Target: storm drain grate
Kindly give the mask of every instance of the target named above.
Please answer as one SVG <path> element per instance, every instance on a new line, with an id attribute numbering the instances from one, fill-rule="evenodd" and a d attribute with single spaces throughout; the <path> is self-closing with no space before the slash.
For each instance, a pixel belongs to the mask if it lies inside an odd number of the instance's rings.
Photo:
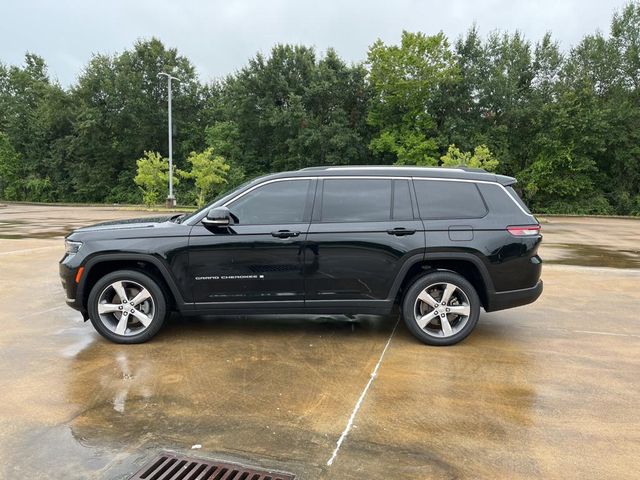
<path id="1" fill-rule="evenodd" d="M 204 460 L 163 452 L 160 456 L 150 461 L 128 480 L 294 480 L 295 476 L 291 474 L 252 469 L 238 465 Z"/>

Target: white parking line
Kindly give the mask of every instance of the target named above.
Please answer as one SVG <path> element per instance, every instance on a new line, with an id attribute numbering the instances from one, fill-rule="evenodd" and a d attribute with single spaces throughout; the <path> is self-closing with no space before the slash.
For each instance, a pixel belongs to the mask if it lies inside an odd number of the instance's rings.
<path id="1" fill-rule="evenodd" d="M 361 394 L 351 414 L 344 430 L 336 443 L 336 446 L 331 456 L 325 465 L 331 466 L 335 459 L 342 444 L 346 438 L 353 424 L 356 415 L 361 406 L 364 399 L 373 381 L 377 375 L 378 370 L 382 362 L 384 356 L 389 346 L 397 328 L 400 319 L 399 317 L 382 352 L 377 363 L 374 368 L 370 376 L 369 380 Z"/>
<path id="2" fill-rule="evenodd" d="M 573 330 L 573 332 L 578 333 L 582 333 L 598 335 L 613 336 L 632 337 L 636 337 L 640 338 L 640 335 L 632 334 L 619 333 L 607 332 L 594 331 L 578 330 Z"/>
<path id="3" fill-rule="evenodd" d="M 579 333 L 591 335 L 616 336 L 619 337 L 640 338 L 640 334 L 599 331 L 580 330 L 567 328 L 523 325 L 510 324 L 509 328 L 515 327 L 516 328 L 528 329 L 530 330 L 534 329 L 538 331 L 542 330 L 567 333 Z M 489 321 L 483 319 L 482 324 L 497 326 L 502 324 L 497 322 Z"/>
<path id="4" fill-rule="evenodd" d="M 21 318 L 26 318 L 30 317 L 37 316 L 64 308 L 68 308 L 67 307 L 66 305 L 60 305 L 56 307 L 55 307 L 45 310 L 37 312 L 31 313 L 25 315 L 21 315 Z"/>
<path id="5" fill-rule="evenodd" d="M 27 249 L 17 250 L 6 252 L 0 252 L 0 256 L 6 255 L 23 253 L 27 253 L 40 250 L 48 249 L 52 249 L 54 248 L 62 250 L 62 249 L 61 245 L 51 245 L 53 246 L 39 247 Z"/>

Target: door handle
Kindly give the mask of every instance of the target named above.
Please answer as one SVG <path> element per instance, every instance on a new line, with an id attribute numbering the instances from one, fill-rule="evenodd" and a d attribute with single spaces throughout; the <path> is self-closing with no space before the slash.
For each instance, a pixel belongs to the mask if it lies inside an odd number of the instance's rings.
<path id="1" fill-rule="evenodd" d="M 417 231 L 414 229 L 407 229 L 403 227 L 395 227 L 397 228 L 387 230 L 387 233 L 391 235 L 400 236 L 412 235 Z"/>
<path id="2" fill-rule="evenodd" d="M 275 231 L 271 232 L 271 236 L 278 238 L 285 238 L 296 237 L 300 235 L 300 231 L 280 230 L 279 231 Z"/>

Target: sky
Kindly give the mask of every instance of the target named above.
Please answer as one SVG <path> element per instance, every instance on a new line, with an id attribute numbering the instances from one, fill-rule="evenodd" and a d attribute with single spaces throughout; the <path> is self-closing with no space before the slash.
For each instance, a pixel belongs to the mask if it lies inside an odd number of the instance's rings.
<path id="1" fill-rule="evenodd" d="M 365 60 L 368 47 L 379 37 L 386 43 L 398 43 L 402 30 L 417 31 L 433 34 L 441 30 L 453 41 L 475 23 L 483 36 L 495 30 L 519 31 L 535 43 L 549 30 L 566 51 L 586 34 L 601 31 L 607 35 L 612 14 L 626 4 L 627 0 L 459 0 L 432 1 L 404 0 L 315 0 L 181 0 L 0 0 L 0 63 L 21 65 L 26 51 L 43 56 L 48 63 L 50 75 L 64 86 L 73 84 L 92 54 L 120 52 L 131 47 L 136 40 L 157 37 L 168 47 L 174 47 L 193 62 L 201 80 L 208 81 L 233 73 L 258 52 L 268 53 L 275 43 L 292 43 L 314 46 L 320 53 L 332 46 L 348 63 Z"/>

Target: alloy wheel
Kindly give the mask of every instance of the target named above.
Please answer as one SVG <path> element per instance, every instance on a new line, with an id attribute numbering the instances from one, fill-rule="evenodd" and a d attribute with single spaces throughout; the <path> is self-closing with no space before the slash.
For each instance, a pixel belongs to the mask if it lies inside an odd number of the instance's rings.
<path id="1" fill-rule="evenodd" d="M 108 285 L 100 294 L 97 307 L 99 317 L 104 326 L 117 335 L 128 336 L 136 335 L 146 330 L 153 321 L 156 309 L 153 297 L 147 288 L 136 282 L 129 280 L 118 280 Z"/>
<path id="2" fill-rule="evenodd" d="M 469 300 L 465 292 L 455 284 L 451 283 L 440 282 L 427 286 L 416 298 L 414 309 L 415 322 L 428 335 L 439 338 L 452 337 L 461 331 L 467 323 L 471 314 L 471 308 Z"/>

